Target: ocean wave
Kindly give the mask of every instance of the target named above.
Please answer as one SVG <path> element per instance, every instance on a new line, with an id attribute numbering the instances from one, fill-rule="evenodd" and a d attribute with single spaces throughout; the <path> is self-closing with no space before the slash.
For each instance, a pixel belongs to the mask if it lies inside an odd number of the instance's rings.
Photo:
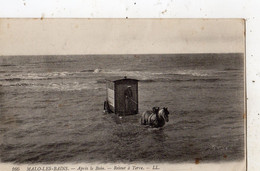
<path id="1" fill-rule="evenodd" d="M 156 80 L 148 79 L 146 80 L 140 80 L 140 82 L 147 83 L 156 82 Z"/>
<path id="2" fill-rule="evenodd" d="M 154 79 L 139 79 L 139 82 L 143 83 L 147 83 L 162 82 L 169 82 L 167 83 L 174 82 L 216 82 L 222 80 L 218 78 L 200 78 L 184 79 L 186 78 L 181 79 L 177 79 L 171 78 L 172 79 L 166 78 L 160 78 L 156 79 L 156 78 Z M 106 82 L 106 80 L 104 79 L 100 79 L 96 81 L 96 84 L 105 84 Z"/>
<path id="3" fill-rule="evenodd" d="M 100 73 L 112 75 L 121 76 L 125 76 L 143 78 L 150 78 L 168 75 L 168 76 L 171 75 L 189 76 L 200 77 L 205 77 L 217 75 L 219 71 L 213 70 L 165 70 L 161 71 L 155 70 L 148 71 L 132 70 L 113 69 L 102 69 L 96 68 L 98 69 L 93 70 L 93 73 Z"/>
<path id="4" fill-rule="evenodd" d="M 176 71 L 172 71 L 166 72 L 166 74 L 177 75 L 186 75 L 190 76 L 201 77 L 212 76 L 214 73 L 214 71 L 210 70 L 180 70 Z"/>
<path id="5" fill-rule="evenodd" d="M 97 85 L 98 84 L 102 84 L 106 83 L 106 80 L 104 79 L 100 79 L 96 80 Z"/>
<path id="6" fill-rule="evenodd" d="M 139 81 L 144 83 L 159 82 L 170 82 L 168 83 L 173 82 L 198 82 L 196 81 L 201 82 L 215 82 L 221 80 L 218 78 L 197 78 L 185 79 L 187 78 L 180 79 L 170 78 L 172 79 L 166 78 L 162 78 L 160 79 L 155 79 L 149 80 L 151 79 L 143 80 L 139 80 Z"/>
<path id="7" fill-rule="evenodd" d="M 57 91 L 65 91 L 84 90 L 93 90 L 98 89 L 105 88 L 104 86 L 96 84 L 96 81 L 89 81 L 84 83 L 76 82 L 78 81 L 70 82 L 45 82 L 41 83 L 37 82 L 31 83 L 33 82 L 1 82 L 0 80 L 0 86 L 3 87 L 23 87 L 31 89 L 33 89 L 36 91 L 44 91 L 48 90 Z"/>
<path id="8" fill-rule="evenodd" d="M 17 82 L 19 83 L 1 83 L 0 86 L 5 87 L 9 87 L 22 86 L 31 86 L 35 84 L 31 83 L 23 83 Z"/>
<path id="9" fill-rule="evenodd" d="M 197 81 L 214 82 L 219 80 L 219 78 L 211 76 L 218 71 L 198 70 L 199 71 L 190 70 L 156 71 L 137 71 L 133 70 L 131 71 L 127 70 L 115 69 L 103 69 L 98 68 L 92 69 L 82 70 L 78 72 L 57 72 L 35 73 L 7 73 L 1 74 L 0 82 L 2 86 L 23 86 L 35 88 L 42 88 L 56 90 L 74 90 L 91 89 L 100 88 L 98 84 L 106 84 L 105 78 L 111 76 L 119 76 L 123 78 L 125 76 L 136 79 L 143 83 L 164 82 L 194 81 L 193 82 Z M 60 81 L 55 79 L 66 79 L 66 81 Z M 37 82 L 37 80 L 51 80 L 47 81 Z M 85 72 L 89 73 L 91 74 L 86 75 Z M 73 78 L 74 82 L 70 79 Z M 91 81 L 88 79 L 91 78 Z"/>
<path id="10" fill-rule="evenodd" d="M 92 72 L 95 73 L 99 73 L 103 70 L 99 69 L 96 69 Z"/>
<path id="11" fill-rule="evenodd" d="M 202 77 L 208 77 L 213 76 L 218 74 L 217 71 L 203 70 L 173 70 L 159 71 L 155 70 L 149 71 L 131 70 L 113 69 L 107 69 L 98 68 L 94 69 L 87 69 L 76 72 L 57 72 L 35 73 L 0 73 L 1 75 L 0 81 L 11 81 L 32 80 L 41 80 L 60 79 L 69 78 L 69 76 L 80 76 L 84 73 L 87 73 L 98 74 L 98 76 L 120 76 L 124 77 L 125 76 L 135 78 L 141 80 L 145 82 L 153 82 L 154 79 L 165 78 L 171 78 L 175 76 L 181 76 Z"/>
<path id="12" fill-rule="evenodd" d="M 2 79 L 1 77 L 0 81 L 13 81 L 30 80 L 45 80 L 57 78 L 64 78 L 70 75 L 72 75 L 76 73 L 66 72 L 47 72 L 45 73 L 18 73 L 12 74 L 8 73 L 1 75 Z"/>
<path id="13" fill-rule="evenodd" d="M 48 84 L 42 85 L 33 85 L 32 88 L 40 90 L 46 90 L 63 91 L 69 91 L 90 90 L 100 89 L 103 87 L 95 85 L 95 82 L 93 81 L 89 81 L 85 83 L 74 82 L 58 83 L 53 83 L 53 82 Z"/>
<path id="14" fill-rule="evenodd" d="M 17 65 L 11 64 L 3 64 L 1 65 L 0 66 L 1 67 L 6 67 L 15 66 Z"/>
<path id="15" fill-rule="evenodd" d="M 200 81 L 211 82 L 215 82 L 221 80 L 217 78 L 204 78 L 202 79 L 178 79 L 172 80 L 169 82 L 180 81 L 189 81 L 187 82 L 191 81 L 190 82 Z"/>
<path id="16" fill-rule="evenodd" d="M 118 77 L 122 77 L 126 76 L 129 78 L 133 78 L 138 80 L 143 83 L 162 82 L 173 82 L 188 81 L 193 82 L 197 81 L 214 82 L 219 80 L 218 75 L 222 71 L 206 70 L 188 70 L 158 71 L 131 71 L 127 70 L 127 71 L 119 69 L 96 69 L 92 72 L 100 76 L 104 75 L 104 77 L 110 77 L 108 76 L 114 77 L 114 76 Z M 106 80 L 101 78 L 96 81 L 97 84 L 103 84 L 107 81 L 104 81 Z"/>
<path id="17" fill-rule="evenodd" d="M 5 78 L 7 79 L 3 79 L 1 80 L 10 81 L 20 81 L 22 79 L 20 78 Z"/>
<path id="18" fill-rule="evenodd" d="M 79 71 L 82 72 L 88 72 L 93 73 L 95 71 L 92 69 L 86 69 L 84 70 Z"/>

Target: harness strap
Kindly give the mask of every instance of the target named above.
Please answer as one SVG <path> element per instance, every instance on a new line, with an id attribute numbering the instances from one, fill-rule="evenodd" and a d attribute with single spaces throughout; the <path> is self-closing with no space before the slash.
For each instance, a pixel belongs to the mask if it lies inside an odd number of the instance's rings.
<path id="1" fill-rule="evenodd" d="M 151 119 L 153 115 L 155 115 L 153 112 L 148 118 L 148 122 L 151 123 Z"/>

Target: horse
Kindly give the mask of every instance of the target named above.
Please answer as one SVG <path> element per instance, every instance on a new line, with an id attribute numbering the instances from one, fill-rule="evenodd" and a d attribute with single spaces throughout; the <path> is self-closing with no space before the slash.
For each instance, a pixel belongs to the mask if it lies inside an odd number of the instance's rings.
<path id="1" fill-rule="evenodd" d="M 165 123 L 169 121 L 168 114 L 169 116 L 169 112 L 168 109 L 164 107 L 161 109 L 158 108 L 158 113 L 154 112 L 157 110 L 154 106 L 153 111 L 147 111 L 143 112 L 142 116 L 141 117 L 141 124 L 144 125 L 148 125 L 155 128 L 162 127 L 166 124 Z"/>

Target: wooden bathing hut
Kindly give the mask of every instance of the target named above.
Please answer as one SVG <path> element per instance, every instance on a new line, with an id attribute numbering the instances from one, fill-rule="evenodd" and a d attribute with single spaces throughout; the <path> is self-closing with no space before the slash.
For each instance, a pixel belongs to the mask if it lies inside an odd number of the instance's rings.
<path id="1" fill-rule="evenodd" d="M 123 78 L 118 78 L 112 77 L 114 78 L 107 78 L 106 81 L 106 100 L 104 103 L 104 110 L 108 113 L 114 113 L 118 115 L 130 115 L 137 114 L 138 112 L 138 80 L 125 77 Z"/>

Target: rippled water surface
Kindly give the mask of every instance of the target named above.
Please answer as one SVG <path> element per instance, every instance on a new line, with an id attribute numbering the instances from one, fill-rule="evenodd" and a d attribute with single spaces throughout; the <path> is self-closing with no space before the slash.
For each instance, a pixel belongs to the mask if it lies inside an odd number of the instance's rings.
<path id="1" fill-rule="evenodd" d="M 203 161 L 226 161 L 243 159 L 244 153 L 244 109 L 243 54 L 186 54 L 184 55 L 121 55 L 91 56 L 87 55 L 77 56 L 42 56 L 0 57 L 0 154 L 2 162 L 35 163 L 90 162 L 181 162 L 187 161 L 192 162 L 196 159 Z M 119 118 L 112 114 L 103 114 L 103 104 L 106 95 L 104 78 L 112 76 L 126 76 L 140 80 L 139 85 L 139 109 L 140 113 L 155 106 L 168 107 L 170 112 L 170 121 L 161 129 L 148 128 L 140 125 L 140 114 Z"/>

